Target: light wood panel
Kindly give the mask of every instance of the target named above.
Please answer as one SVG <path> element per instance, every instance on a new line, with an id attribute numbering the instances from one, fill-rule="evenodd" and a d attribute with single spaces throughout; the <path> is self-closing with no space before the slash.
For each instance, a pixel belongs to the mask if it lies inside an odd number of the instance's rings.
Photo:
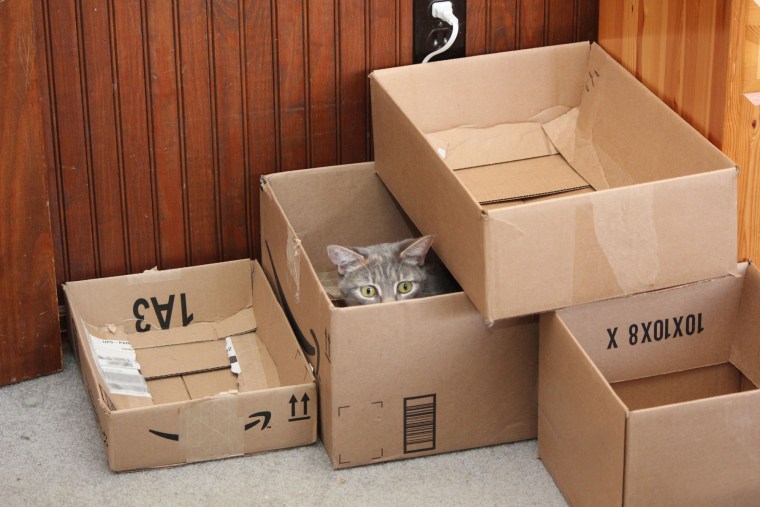
<path id="1" fill-rule="evenodd" d="M 599 43 L 604 48 L 665 102 L 719 147 L 722 139 L 725 98 L 725 76 L 728 59 L 728 11 L 730 3 L 723 0 L 601 0 L 599 11 Z"/>
<path id="2" fill-rule="evenodd" d="M 40 25 L 45 54 L 43 104 L 47 125 L 45 143 L 53 158 L 48 176 L 58 282 L 139 271 L 154 266 L 169 268 L 259 255 L 258 177 L 271 172 L 370 160 L 372 153 L 368 73 L 378 68 L 412 63 L 412 0 L 33 0 L 44 12 Z M 596 38 L 598 0 L 467 0 L 467 51 L 468 55 Z"/>
<path id="3" fill-rule="evenodd" d="M 756 262 L 760 261 L 760 151 L 758 147 L 760 139 L 760 82 L 758 78 L 758 57 L 760 57 L 760 7 L 752 0 L 733 0 L 731 3 L 729 59 L 732 63 L 726 75 L 728 84 L 723 149 L 740 166 L 738 199 L 739 243 L 739 259 L 751 258 Z"/>
<path id="4" fill-rule="evenodd" d="M 61 345 L 55 284 L 52 234 L 50 225 L 46 179 L 47 173 L 40 104 L 39 64 L 45 61 L 35 29 L 40 12 L 35 12 L 35 4 L 22 0 L 8 0 L 0 3 L 0 60 L 2 67 L 0 74 L 0 143 L 0 265 L 0 386 L 57 371 L 62 368 Z"/>

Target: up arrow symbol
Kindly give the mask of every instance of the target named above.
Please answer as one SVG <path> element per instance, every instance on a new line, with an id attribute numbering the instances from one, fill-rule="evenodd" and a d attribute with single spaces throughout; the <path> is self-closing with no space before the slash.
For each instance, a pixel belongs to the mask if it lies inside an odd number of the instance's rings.
<path id="1" fill-rule="evenodd" d="M 305 416 L 308 412 L 308 407 L 307 409 L 308 402 L 310 399 L 307 393 L 304 393 L 304 394 L 301 400 L 303 404 L 303 413 Z"/>
<path id="2" fill-rule="evenodd" d="M 289 402 L 291 406 L 291 417 L 295 417 L 295 410 L 296 404 L 298 400 L 294 394 L 290 398 Z"/>

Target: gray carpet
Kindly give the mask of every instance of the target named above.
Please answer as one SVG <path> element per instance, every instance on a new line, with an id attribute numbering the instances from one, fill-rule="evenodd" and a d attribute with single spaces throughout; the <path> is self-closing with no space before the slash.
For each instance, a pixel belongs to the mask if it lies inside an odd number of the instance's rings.
<path id="1" fill-rule="evenodd" d="M 63 373 L 0 388 L 0 506 L 55 505 L 245 505 L 472 505 L 543 506 L 566 505 L 536 454 L 536 440 L 337 471 L 332 469 L 321 443 L 306 447 L 169 468 L 116 474 L 109 470 L 97 424 L 72 354 L 66 350 Z"/>

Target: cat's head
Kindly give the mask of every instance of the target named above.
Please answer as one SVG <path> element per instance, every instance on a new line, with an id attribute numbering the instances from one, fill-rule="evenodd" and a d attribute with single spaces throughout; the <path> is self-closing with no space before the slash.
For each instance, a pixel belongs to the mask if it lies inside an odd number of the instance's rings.
<path id="1" fill-rule="evenodd" d="M 427 295 L 428 274 L 424 268 L 425 258 L 433 242 L 433 236 L 425 236 L 417 239 L 408 239 L 395 243 L 387 243 L 363 247 L 347 247 L 332 245 L 327 247 L 328 255 L 337 268 L 340 275 L 339 287 L 347 305 L 368 304 L 409 299 Z"/>

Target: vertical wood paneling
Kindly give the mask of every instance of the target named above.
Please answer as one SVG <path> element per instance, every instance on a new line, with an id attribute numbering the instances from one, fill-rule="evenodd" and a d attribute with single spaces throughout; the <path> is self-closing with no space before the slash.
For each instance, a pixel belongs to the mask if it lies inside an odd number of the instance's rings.
<path id="1" fill-rule="evenodd" d="M 58 123 L 52 54 L 53 56 L 50 17 L 48 0 L 42 0 L 38 6 L 37 38 L 40 63 L 39 67 L 40 77 L 40 98 L 43 117 L 43 134 L 45 152 L 47 156 L 47 170 L 46 179 L 48 188 L 51 228 L 53 243 L 56 286 L 71 278 L 68 261 L 68 249 L 65 242 L 66 233 L 65 228 L 65 216 L 63 208 L 63 191 L 58 134 Z"/>
<path id="2" fill-rule="evenodd" d="M 486 52 L 487 26 L 488 19 L 487 12 L 487 4 L 486 0 L 469 0 L 467 3 L 467 26 L 465 47 L 468 55 L 478 55 Z"/>
<path id="3" fill-rule="evenodd" d="M 734 63 L 725 70 L 726 82 L 725 127 L 722 150 L 740 166 L 738 188 L 738 233 L 739 259 L 752 259 L 756 261 L 760 256 L 760 160 L 760 88 L 756 81 L 757 75 L 755 70 L 760 56 L 760 42 L 756 36 L 760 31 L 760 6 L 751 0 L 732 0 L 724 18 L 729 28 L 728 61 Z M 722 79 L 718 74 L 716 80 Z"/>
<path id="4" fill-rule="evenodd" d="M 367 28 L 365 18 L 365 0 L 344 0 L 339 3 L 339 61 L 340 69 L 339 98 L 341 163 L 353 163 L 367 160 L 368 139 L 367 134 L 367 104 L 369 99 L 366 92 L 366 71 L 368 67 L 365 48 L 366 32 Z"/>
<path id="5" fill-rule="evenodd" d="M 81 21 L 82 49 L 85 55 L 83 67 L 86 87 L 85 110 L 88 126 L 86 139 L 88 143 L 89 157 L 92 169 L 96 223 L 98 256 L 100 263 L 99 276 L 110 276 L 123 273 L 127 270 L 127 264 L 123 214 L 122 188 L 119 167 L 117 132 L 113 80 L 110 72 L 101 72 L 100 65 L 110 70 L 112 65 L 111 27 L 107 2 L 103 0 L 88 0 L 82 2 L 80 15 Z M 94 38 L 93 33 L 102 35 Z"/>
<path id="6" fill-rule="evenodd" d="M 43 138 L 43 113 L 40 107 L 40 69 L 45 67 L 44 40 L 34 33 L 42 17 L 41 5 L 29 2 L 9 1 L 0 3 L 0 60 L 2 67 L 0 74 L 0 149 L 0 224 L 0 362 L 0 386 L 57 371 L 62 368 L 61 347 L 56 296 L 53 246 L 48 207 L 45 142 Z"/>
<path id="7" fill-rule="evenodd" d="M 520 0 L 490 0 L 488 9 L 487 32 L 487 53 L 513 50 L 519 48 L 519 33 L 517 20 L 519 15 L 518 7 L 520 4 Z"/>
<path id="8" fill-rule="evenodd" d="M 247 197 L 244 128 L 242 70 L 240 63 L 241 36 L 240 31 L 239 6 L 237 0 L 215 0 L 211 4 L 215 72 L 216 132 L 217 132 L 220 203 L 221 212 L 220 216 L 222 239 L 222 251 L 221 256 L 223 260 L 243 258 L 248 256 Z"/>
<path id="9" fill-rule="evenodd" d="M 171 2 L 147 2 L 147 36 L 149 51 L 149 70 L 151 102 L 153 106 L 152 125 L 154 144 L 154 163 L 157 201 L 156 211 L 158 218 L 159 264 L 165 268 L 181 267 L 187 264 L 188 238 L 185 216 L 186 209 L 185 180 L 182 155 L 184 146 L 182 132 L 181 101 L 177 66 L 178 52 L 176 38 L 177 19 Z"/>
<path id="10" fill-rule="evenodd" d="M 279 117 L 278 113 L 279 103 L 275 88 L 278 77 L 274 54 L 273 34 L 274 18 L 270 2 L 259 0 L 245 0 L 244 5 L 245 18 L 243 28 L 244 28 L 247 111 L 249 136 L 247 140 L 250 154 L 251 178 L 249 191 L 251 195 L 251 207 L 249 221 L 249 235 L 252 239 L 255 254 L 260 252 L 258 179 L 262 175 L 277 171 L 280 167 L 278 147 L 279 143 Z"/>
<path id="11" fill-rule="evenodd" d="M 213 262 L 220 259 L 217 231 L 216 184 L 216 161 L 214 155 L 211 102 L 210 61 L 206 0 L 177 0 L 179 4 L 178 23 L 180 50 L 180 86 L 182 90 L 183 130 L 185 158 L 190 246 L 190 264 L 201 264 Z"/>
<path id="12" fill-rule="evenodd" d="M 713 79 L 713 76 L 723 76 L 726 68 L 726 25 L 725 3 L 717 0 L 704 1 L 692 0 L 671 0 L 664 2 L 653 0 L 609 0 L 601 3 L 599 37 L 601 45 L 661 98 L 715 144 L 720 145 L 725 86 L 722 79 Z"/>
<path id="13" fill-rule="evenodd" d="M 308 4 L 308 25 L 309 42 L 307 46 L 309 67 L 310 91 L 310 131 L 311 165 L 317 167 L 337 164 L 338 160 L 338 126 L 336 93 L 336 56 L 335 5 L 311 0 Z"/>
<path id="14" fill-rule="evenodd" d="M 548 22 L 545 29 L 546 36 L 546 43 L 550 45 L 569 43 L 575 40 L 576 14 L 577 0 L 548 0 L 546 15 Z"/>
<path id="15" fill-rule="evenodd" d="M 307 113 L 308 81 L 306 80 L 305 69 L 306 61 L 304 29 L 304 9 L 303 0 L 285 0 L 275 2 L 277 23 L 277 43 L 279 84 L 280 130 L 279 134 L 281 155 L 281 170 L 299 169 L 309 166 L 308 160 Z"/>
<path id="16" fill-rule="evenodd" d="M 60 213 L 66 233 L 63 240 L 67 253 L 69 279 L 76 280 L 91 277 L 98 273 L 94 247 L 93 223 L 95 219 L 91 207 L 89 168 L 87 162 L 86 134 L 83 111 L 80 59 L 81 55 L 78 40 L 79 33 L 74 0 L 59 0 L 48 3 L 52 71 L 53 75 L 52 86 L 57 127 L 52 134 L 56 138 L 58 173 L 58 181 L 61 187 Z"/>
<path id="17" fill-rule="evenodd" d="M 34 0 L 42 8 L 45 30 L 39 40 L 46 51 L 42 96 L 52 168 L 48 175 L 58 281 L 139 271 L 156 265 L 165 268 L 259 255 L 258 177 L 271 172 L 369 160 L 372 156 L 368 73 L 374 69 L 412 63 L 412 0 Z M 468 0 L 467 51 L 469 55 L 585 39 L 596 35 L 596 0 Z"/>
<path id="18" fill-rule="evenodd" d="M 547 0 L 521 0 L 519 7 L 519 48 L 531 48 L 545 45 L 546 25 L 546 4 Z"/>
<path id="19" fill-rule="evenodd" d="M 139 0 L 113 1 L 111 8 L 115 40 L 117 73 L 116 80 L 121 138 L 122 162 L 125 191 L 127 226 L 127 246 L 130 271 L 141 271 L 157 265 L 155 234 L 152 165 L 151 156 L 153 141 L 149 131 L 151 109 L 146 92 L 145 59 L 142 6 Z"/>

